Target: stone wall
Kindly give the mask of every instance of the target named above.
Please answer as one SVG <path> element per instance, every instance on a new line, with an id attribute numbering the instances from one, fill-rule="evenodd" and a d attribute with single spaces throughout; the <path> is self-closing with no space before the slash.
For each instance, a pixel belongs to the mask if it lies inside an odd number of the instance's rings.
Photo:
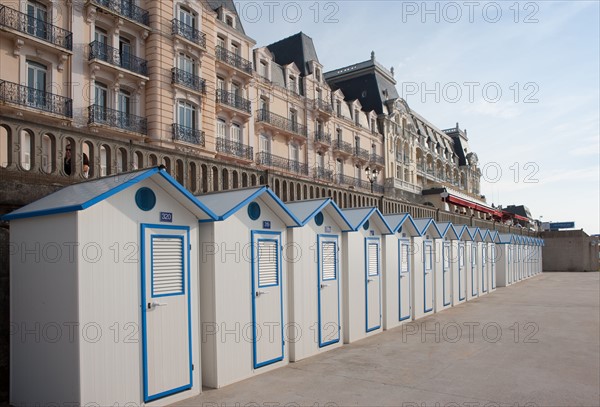
<path id="1" fill-rule="evenodd" d="M 564 231 L 544 232 L 540 235 L 545 241 L 545 245 L 543 248 L 543 267 L 544 271 L 571 271 L 575 272 L 590 271 L 599 271 L 599 242 L 598 237 L 590 237 L 582 230 L 575 231 Z"/>

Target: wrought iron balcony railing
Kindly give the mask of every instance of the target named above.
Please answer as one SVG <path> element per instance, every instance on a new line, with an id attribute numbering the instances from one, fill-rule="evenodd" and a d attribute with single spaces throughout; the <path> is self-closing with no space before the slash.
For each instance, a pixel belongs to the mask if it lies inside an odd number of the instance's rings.
<path id="1" fill-rule="evenodd" d="M 369 160 L 370 163 L 373 163 L 379 165 L 384 165 L 384 157 L 380 155 L 371 153 Z"/>
<path id="2" fill-rule="evenodd" d="M 253 151 L 253 147 L 248 146 L 242 143 L 237 142 L 218 137 L 217 140 L 216 147 L 217 151 L 226 154 L 241 158 L 247 160 L 253 160 L 254 155 Z"/>
<path id="3" fill-rule="evenodd" d="M 205 134 L 203 131 L 196 129 L 180 125 L 176 123 L 172 124 L 173 139 L 202 146 L 205 146 Z"/>
<path id="4" fill-rule="evenodd" d="M 0 6 L 0 26 L 7 27 L 23 33 L 28 34 L 56 46 L 72 51 L 72 32 L 53 25 L 47 22 L 6 6 Z"/>
<path id="5" fill-rule="evenodd" d="M 148 26 L 149 24 L 149 12 L 135 5 L 132 0 L 90 0 L 92 4 L 100 6 L 107 9 L 112 12 L 141 24 Z"/>
<path id="6" fill-rule="evenodd" d="M 335 178 L 338 183 L 343 185 L 347 185 L 371 191 L 371 182 L 348 176 L 341 174 L 337 174 Z M 378 193 L 384 193 L 384 186 L 377 183 L 373 183 L 373 192 Z"/>
<path id="7" fill-rule="evenodd" d="M 282 130 L 302 136 L 307 138 L 308 131 L 306 126 L 300 124 L 295 121 L 271 112 L 265 109 L 261 109 L 257 111 L 257 121 L 261 122 L 265 122 L 270 124 Z"/>
<path id="8" fill-rule="evenodd" d="M 324 100 L 320 99 L 314 99 L 313 102 L 313 107 L 318 110 L 331 114 L 333 111 L 333 106 L 328 102 Z"/>
<path id="9" fill-rule="evenodd" d="M 250 75 L 252 74 L 252 63 L 238 55 L 228 50 L 221 46 L 216 46 L 216 55 L 217 59 L 245 72 Z"/>
<path id="10" fill-rule="evenodd" d="M 354 150 L 353 149 L 352 145 L 348 142 L 343 141 L 339 139 L 333 141 L 333 150 L 335 151 L 339 151 L 344 152 L 348 154 L 352 154 Z"/>
<path id="11" fill-rule="evenodd" d="M 6 81 L 0 80 L 0 100 L 62 116 L 72 118 L 72 99 L 29 87 Z"/>
<path id="12" fill-rule="evenodd" d="M 319 179 L 331 182 L 333 181 L 333 171 L 325 168 L 317 167 L 315 170 L 315 177 Z"/>
<path id="13" fill-rule="evenodd" d="M 90 48 L 89 61 L 97 59 L 133 72 L 141 75 L 148 76 L 147 63 L 146 59 L 139 58 L 129 53 L 120 51 L 120 50 L 98 41 L 94 41 L 89 44 Z"/>
<path id="14" fill-rule="evenodd" d="M 216 102 L 224 104 L 233 107 L 237 109 L 245 112 L 249 114 L 251 113 L 251 101 L 233 93 L 221 89 L 217 89 L 216 96 Z"/>
<path id="15" fill-rule="evenodd" d="M 368 150 L 355 146 L 354 149 L 353 154 L 354 156 L 362 159 L 367 161 L 371 158 L 370 157 Z"/>
<path id="16" fill-rule="evenodd" d="M 147 118 L 142 117 L 101 106 L 96 104 L 89 106 L 88 111 L 89 116 L 88 119 L 88 124 L 100 124 L 132 132 L 143 134 L 147 134 Z"/>
<path id="17" fill-rule="evenodd" d="M 178 35 L 194 43 L 198 44 L 201 48 L 206 48 L 206 34 L 183 22 L 177 19 L 172 19 L 172 35 Z"/>
<path id="18" fill-rule="evenodd" d="M 265 166 L 279 168 L 284 170 L 302 175 L 308 175 L 308 168 L 307 164 L 302 163 L 298 161 L 288 159 L 283 157 L 277 156 L 267 152 L 259 152 L 256 156 L 257 164 Z"/>
<path id="19" fill-rule="evenodd" d="M 178 68 L 172 68 L 172 83 L 180 84 L 186 87 L 206 95 L 206 81 L 200 77 L 188 72 Z"/>
<path id="20" fill-rule="evenodd" d="M 326 144 L 331 144 L 331 134 L 320 131 L 321 132 L 315 132 L 314 134 L 314 138 L 315 142 L 318 142 Z"/>

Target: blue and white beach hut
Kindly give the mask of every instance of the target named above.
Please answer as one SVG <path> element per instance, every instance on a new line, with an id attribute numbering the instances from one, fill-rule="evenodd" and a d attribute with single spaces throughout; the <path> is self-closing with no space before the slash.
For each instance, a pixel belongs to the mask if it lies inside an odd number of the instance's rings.
<path id="1" fill-rule="evenodd" d="M 300 222 L 300 227 L 288 228 L 288 301 L 289 317 L 288 332 L 290 352 L 290 361 L 297 361 L 324 351 L 330 350 L 343 344 L 342 329 L 342 296 L 340 267 L 342 254 L 342 233 L 353 229 L 333 200 L 328 198 L 287 203 L 288 208 Z"/>
<path id="2" fill-rule="evenodd" d="M 514 234 L 499 234 L 498 237 L 499 242 L 496 246 L 496 268 L 497 272 L 496 277 L 496 284 L 500 287 L 506 287 L 514 283 L 514 266 L 513 251 L 515 239 Z"/>
<path id="3" fill-rule="evenodd" d="M 287 238 L 287 228 L 299 226 L 299 221 L 273 192 L 265 186 L 202 195 L 197 199 L 215 213 L 218 221 L 200 222 L 200 268 L 202 343 L 202 374 L 204 386 L 218 388 L 286 364 L 289 360 L 289 353 L 284 330 L 287 320 L 288 243 Z"/>
<path id="4" fill-rule="evenodd" d="M 353 231 L 343 233 L 342 261 L 343 311 L 343 329 L 344 343 L 350 343 L 382 331 L 382 271 L 384 266 L 382 260 L 384 255 L 383 250 L 383 236 L 391 233 L 391 229 L 377 208 L 354 208 L 341 211 L 352 226 Z"/>
<path id="5" fill-rule="evenodd" d="M 481 231 L 478 227 L 467 227 L 467 232 L 469 233 L 471 240 L 467 242 L 466 247 L 468 263 L 467 282 L 467 300 L 470 300 L 479 297 L 480 293 L 481 269 L 481 253 L 484 237 Z"/>
<path id="6" fill-rule="evenodd" d="M 457 231 L 450 222 L 437 222 L 437 226 L 442 238 L 435 240 L 436 248 L 436 253 L 438 253 L 439 262 L 435 262 L 437 267 L 435 274 L 435 312 L 441 311 L 452 306 L 454 295 L 458 295 L 453 290 L 454 273 L 458 273 L 458 244 L 459 236 Z"/>
<path id="7" fill-rule="evenodd" d="M 434 239 L 441 239 L 442 236 L 433 219 L 429 218 L 413 219 L 421 235 L 414 238 L 415 244 L 415 251 L 420 251 L 415 254 L 414 259 L 413 298 L 413 317 L 415 320 L 435 312 L 435 274 L 437 267 L 439 253 L 436 252 L 436 248 L 434 243 Z"/>
<path id="8" fill-rule="evenodd" d="M 454 242 L 456 246 L 456 260 L 454 264 L 455 267 L 452 275 L 453 285 L 453 295 L 452 297 L 453 307 L 467 300 L 468 283 L 468 273 L 470 273 L 470 266 L 468 262 L 467 249 L 467 241 L 472 242 L 472 239 L 465 225 L 453 225 L 458 239 Z"/>
<path id="9" fill-rule="evenodd" d="M 385 243 L 385 267 L 383 271 L 383 324 L 384 330 L 390 329 L 412 320 L 412 281 L 414 274 L 413 268 L 415 251 L 413 239 L 421 235 L 411 216 L 407 213 L 383 215 L 393 233 L 384 237 Z"/>
<path id="10" fill-rule="evenodd" d="M 199 302 L 198 220 L 213 220 L 215 215 L 199 202 L 161 167 L 157 167 L 88 181 L 69 186 L 21 208 L 3 218 L 10 221 L 11 241 L 18 250 L 13 251 L 10 258 L 11 308 L 11 323 L 18 327 L 50 327 L 48 339 L 40 340 L 34 335 L 11 335 L 11 362 L 10 396 L 12 405 L 105 405 L 146 404 L 160 399 L 160 403 L 171 403 L 199 394 L 202 386 L 198 367 L 200 363 Z"/>

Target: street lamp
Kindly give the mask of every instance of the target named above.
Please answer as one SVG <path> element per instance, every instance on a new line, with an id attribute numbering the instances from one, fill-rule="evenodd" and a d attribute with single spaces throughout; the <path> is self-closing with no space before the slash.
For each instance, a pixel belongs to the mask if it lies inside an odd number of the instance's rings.
<path id="1" fill-rule="evenodd" d="M 371 193 L 373 193 L 373 185 L 380 171 L 376 168 L 365 167 L 365 173 L 371 185 Z"/>

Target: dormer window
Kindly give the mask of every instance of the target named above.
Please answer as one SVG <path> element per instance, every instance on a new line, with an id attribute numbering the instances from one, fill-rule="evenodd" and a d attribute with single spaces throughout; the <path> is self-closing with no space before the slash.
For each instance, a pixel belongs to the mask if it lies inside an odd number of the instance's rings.
<path id="1" fill-rule="evenodd" d="M 297 88 L 297 84 L 296 77 L 292 75 L 289 76 L 288 86 L 289 90 L 290 90 L 295 93 L 298 93 Z"/>
<path id="2" fill-rule="evenodd" d="M 321 70 L 318 68 L 316 68 L 315 71 L 315 79 L 317 82 L 321 82 Z"/>
<path id="3" fill-rule="evenodd" d="M 228 26 L 233 27 L 234 27 L 234 21 L 232 16 L 228 15 L 225 18 L 225 22 Z"/>
<path id="4" fill-rule="evenodd" d="M 359 110 L 355 108 L 354 113 L 355 124 L 358 126 L 360 125 L 360 123 Z"/>
<path id="5" fill-rule="evenodd" d="M 267 79 L 269 78 L 268 64 L 265 60 L 261 60 L 260 63 L 260 70 L 259 74 L 263 77 Z"/>
<path id="6" fill-rule="evenodd" d="M 338 117 L 341 117 L 342 115 L 342 105 L 340 100 L 337 100 L 336 103 L 336 112 Z"/>

